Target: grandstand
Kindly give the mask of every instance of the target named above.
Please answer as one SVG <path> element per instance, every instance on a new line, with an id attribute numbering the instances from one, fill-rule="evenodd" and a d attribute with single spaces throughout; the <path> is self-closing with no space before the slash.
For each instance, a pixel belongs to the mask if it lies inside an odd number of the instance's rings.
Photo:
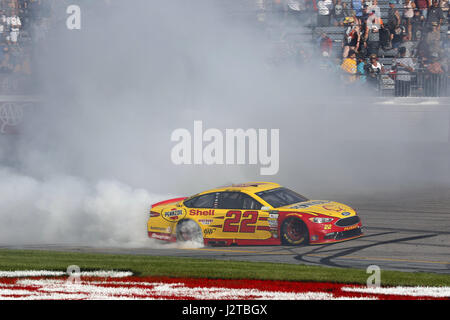
<path id="1" fill-rule="evenodd" d="M 241 17 L 249 18 L 242 12 L 249 12 L 249 7 L 254 6 L 250 10 L 256 11 L 256 20 L 266 29 L 270 39 L 275 45 L 281 44 L 290 52 L 310 50 L 312 56 L 322 56 L 317 44 L 319 37 L 324 33 L 331 41 L 332 46 L 328 59 L 334 63 L 342 63 L 343 55 L 342 45 L 348 25 L 337 25 L 332 18 L 329 26 L 317 26 L 318 9 L 316 4 L 321 0 L 282 0 L 247 0 L 239 3 Z M 448 49 L 448 31 L 447 11 L 442 24 L 439 25 L 440 40 L 442 44 L 447 43 L 446 48 L 439 55 L 439 61 L 444 73 L 439 75 L 432 75 L 427 68 L 433 58 L 421 56 L 417 54 L 420 42 L 426 37 L 427 32 L 423 32 L 421 38 L 408 40 L 409 44 L 415 50 L 411 57 L 416 67 L 412 74 L 411 88 L 407 96 L 426 96 L 431 95 L 448 96 Z M 384 65 L 386 73 L 378 75 L 378 88 L 379 94 L 384 96 L 395 95 L 395 72 L 393 64 L 398 54 L 398 48 L 403 45 L 400 41 L 396 46 L 381 47 L 378 51 L 378 61 Z M 403 0 L 397 0 L 390 5 L 388 0 L 378 0 L 378 6 L 380 10 L 380 17 L 384 25 L 388 23 L 390 7 L 398 11 L 401 18 L 401 27 L 404 23 L 403 14 L 405 10 Z M 352 0 L 342 0 L 342 4 L 350 11 L 353 10 Z M 300 7 L 304 9 L 304 5 L 297 6 L 296 3 L 310 3 L 309 9 L 296 10 Z M 333 17 L 333 7 L 337 0 L 333 0 L 333 4 L 329 11 Z M 403 27 L 403 34 L 407 34 L 407 28 Z M 427 90 L 432 87 L 437 87 L 439 90 Z M 428 27 L 427 22 L 423 22 L 423 28 Z M 363 57 L 367 62 L 368 54 Z M 428 58 L 427 64 L 423 63 Z M 234 5 L 237 1 L 231 1 Z M 238 11 L 235 6 L 234 12 Z M 290 55 L 285 52 L 285 56 Z M 359 58 L 361 53 L 357 53 Z"/>
<path id="2" fill-rule="evenodd" d="M 37 99 L 34 95 L 36 86 L 33 80 L 33 60 L 32 53 L 35 42 L 33 40 L 37 31 L 35 25 L 41 25 L 40 30 L 44 29 L 41 24 L 45 15 L 41 15 L 39 11 L 41 5 L 39 1 L 35 0 L 0 0 L 0 133 L 14 133 L 17 126 L 21 123 L 25 108 L 29 107 L 36 103 Z"/>

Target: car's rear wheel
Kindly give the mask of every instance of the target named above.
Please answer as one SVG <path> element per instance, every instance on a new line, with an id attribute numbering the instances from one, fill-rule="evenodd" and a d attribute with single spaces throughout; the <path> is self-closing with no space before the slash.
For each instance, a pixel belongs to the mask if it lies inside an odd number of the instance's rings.
<path id="1" fill-rule="evenodd" d="M 283 244 L 290 245 L 298 245 L 307 244 L 309 239 L 309 233 L 307 227 L 303 221 L 296 217 L 288 217 L 283 223 L 281 229 L 281 239 Z"/>
<path id="2" fill-rule="evenodd" d="M 200 227 L 195 221 L 191 220 L 183 220 L 178 223 L 176 231 L 177 241 L 182 242 L 186 242 L 190 241 L 204 245 L 202 244 L 204 243 L 202 231 Z"/>

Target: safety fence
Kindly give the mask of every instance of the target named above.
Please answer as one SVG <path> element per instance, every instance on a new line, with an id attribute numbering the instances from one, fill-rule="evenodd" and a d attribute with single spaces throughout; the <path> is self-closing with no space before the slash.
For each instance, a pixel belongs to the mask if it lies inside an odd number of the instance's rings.
<path id="1" fill-rule="evenodd" d="M 381 74 L 377 76 L 378 81 L 377 83 L 379 92 L 382 96 L 415 97 L 448 97 L 450 92 L 449 87 L 449 73 L 441 73 L 437 74 L 424 71 L 418 71 L 410 73 L 409 72 L 401 73 L 395 73 Z"/>
<path id="2" fill-rule="evenodd" d="M 4 74 L 0 74 L 0 95 L 21 95 L 26 94 L 33 93 L 33 85 L 31 76 L 27 75 Z"/>

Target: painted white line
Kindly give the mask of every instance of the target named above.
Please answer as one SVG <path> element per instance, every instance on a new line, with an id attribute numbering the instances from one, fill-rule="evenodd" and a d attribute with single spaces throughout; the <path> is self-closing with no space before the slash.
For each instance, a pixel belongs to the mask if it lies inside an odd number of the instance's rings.
<path id="1" fill-rule="evenodd" d="M 68 274 L 66 272 L 52 271 L 41 270 L 37 271 L 31 270 L 25 270 L 21 271 L 0 271 L 0 278 L 21 277 L 43 277 L 41 276 L 48 277 L 63 276 Z"/>
<path id="2" fill-rule="evenodd" d="M 22 271 L 0 271 L 0 278 L 10 278 L 33 277 L 53 277 L 68 276 L 67 272 L 57 271 L 53 271 L 41 270 L 37 271 L 31 270 L 24 270 Z M 88 271 L 77 273 L 72 274 L 73 276 L 88 277 L 95 277 L 120 278 L 132 276 L 133 274 L 132 272 L 124 271 L 105 271 L 99 270 L 101 271 Z"/>
<path id="3" fill-rule="evenodd" d="M 340 290 L 348 292 L 355 292 L 367 294 L 392 295 L 411 296 L 415 297 L 419 296 L 441 298 L 446 297 L 450 297 L 450 287 L 402 287 L 376 287 L 372 288 L 356 287 L 344 287 Z"/>

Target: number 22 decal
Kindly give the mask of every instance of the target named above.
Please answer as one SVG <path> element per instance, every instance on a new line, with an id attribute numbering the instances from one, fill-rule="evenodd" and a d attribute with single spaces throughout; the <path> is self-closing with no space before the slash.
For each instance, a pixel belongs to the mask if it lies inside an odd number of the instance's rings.
<path id="1" fill-rule="evenodd" d="M 254 233 L 256 229 L 255 223 L 257 222 L 258 216 L 258 211 L 246 211 L 243 213 L 240 211 L 228 211 L 226 214 L 226 218 L 224 222 L 223 228 L 223 232 L 235 232 L 250 233 Z M 243 218 L 241 222 L 241 217 Z"/>

